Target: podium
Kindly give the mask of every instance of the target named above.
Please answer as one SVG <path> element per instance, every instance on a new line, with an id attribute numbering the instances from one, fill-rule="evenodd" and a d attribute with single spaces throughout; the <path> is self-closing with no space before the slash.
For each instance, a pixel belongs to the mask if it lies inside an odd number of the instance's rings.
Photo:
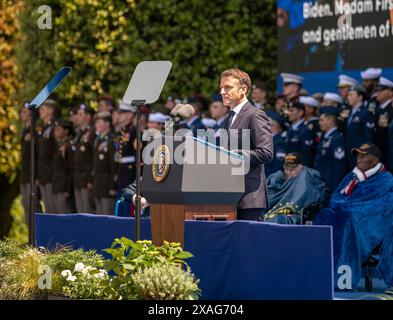
<path id="1" fill-rule="evenodd" d="M 240 155 L 193 137 L 182 137 L 181 141 L 175 141 L 180 137 L 167 137 L 155 139 L 154 146 L 150 145 L 150 153 L 147 158 L 152 159 L 151 163 L 144 162 L 143 176 L 141 186 L 142 194 L 150 204 L 150 211 L 153 243 L 160 246 L 164 240 L 171 242 L 180 242 L 184 247 L 184 220 L 193 220 L 197 219 L 210 220 L 236 220 L 237 205 L 245 191 L 244 166 L 244 158 Z"/>

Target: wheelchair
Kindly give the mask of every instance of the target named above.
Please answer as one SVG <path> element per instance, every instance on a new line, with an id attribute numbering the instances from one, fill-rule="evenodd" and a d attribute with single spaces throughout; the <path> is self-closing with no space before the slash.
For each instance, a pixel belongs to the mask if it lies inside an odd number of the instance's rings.
<path id="1" fill-rule="evenodd" d="M 368 292 L 371 292 L 373 288 L 372 268 L 374 268 L 378 265 L 379 261 L 379 258 L 382 246 L 382 242 L 374 248 L 372 252 L 368 257 L 362 264 L 362 267 L 364 271 L 365 281 L 365 287 Z"/>
<path id="2" fill-rule="evenodd" d="M 310 225 L 315 217 L 322 208 L 324 206 L 321 204 L 311 204 L 306 207 L 302 208 L 298 208 L 298 206 L 290 203 L 283 205 L 281 204 L 277 205 L 270 210 L 268 212 L 265 216 L 264 221 L 269 222 L 273 222 L 281 224 Z"/>

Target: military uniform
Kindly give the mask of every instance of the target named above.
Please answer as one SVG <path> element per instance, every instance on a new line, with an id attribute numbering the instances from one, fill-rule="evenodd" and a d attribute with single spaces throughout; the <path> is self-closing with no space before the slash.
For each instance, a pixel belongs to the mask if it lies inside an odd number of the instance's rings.
<path id="1" fill-rule="evenodd" d="M 389 146 L 388 155 L 387 166 L 390 172 L 393 172 L 393 121 L 391 121 L 388 127 L 388 136 Z"/>
<path id="2" fill-rule="evenodd" d="M 313 167 L 314 161 L 315 152 L 314 147 L 314 139 L 312 131 L 308 128 L 303 119 L 296 124 L 292 124 L 289 130 L 288 130 L 286 139 L 288 147 L 288 152 L 295 152 L 299 153 L 302 157 L 305 165 L 311 168 Z"/>
<path id="3" fill-rule="evenodd" d="M 53 158 L 55 153 L 56 143 L 54 136 L 53 129 L 53 121 L 49 121 L 37 130 L 38 134 L 38 140 L 37 144 L 38 148 L 38 156 L 37 160 L 38 174 L 38 178 L 39 186 L 41 194 L 45 207 L 45 211 L 49 213 L 55 213 L 56 209 L 54 197 L 53 192 Z"/>
<path id="4" fill-rule="evenodd" d="M 134 181 L 136 177 L 136 150 L 134 146 L 134 142 L 136 138 L 136 128 L 130 124 L 126 127 L 121 129 L 119 138 L 118 147 L 115 158 L 118 163 L 118 191 L 120 191 Z"/>
<path id="5" fill-rule="evenodd" d="M 337 125 L 338 129 L 342 134 L 345 138 L 346 134 L 346 130 L 347 122 L 351 112 L 351 108 L 348 104 L 344 104 L 339 107 L 338 106 L 339 112 L 337 119 Z"/>
<path id="6" fill-rule="evenodd" d="M 273 137 L 273 160 L 269 163 L 265 164 L 265 171 L 266 177 L 268 177 L 272 174 L 278 171 L 283 169 L 284 158 L 288 151 L 288 147 L 286 139 L 287 133 L 288 132 L 284 131 L 283 132 L 279 134 L 275 134 Z"/>
<path id="7" fill-rule="evenodd" d="M 75 196 L 76 208 L 79 213 L 93 213 L 93 209 L 90 202 L 90 193 L 87 187 L 88 181 L 89 183 L 92 168 L 93 156 L 93 145 L 95 137 L 95 130 L 89 126 L 87 126 L 78 131 L 76 140 L 73 143 L 73 181 Z"/>
<path id="8" fill-rule="evenodd" d="M 73 162 L 71 145 L 68 137 L 63 141 L 59 141 L 58 140 L 54 158 L 53 177 L 53 189 L 56 209 L 56 213 L 69 213 L 73 211 L 73 206 L 72 199 L 73 193 L 72 166 Z"/>
<path id="9" fill-rule="evenodd" d="M 198 130 L 206 130 L 206 128 L 203 124 L 201 118 L 197 117 L 194 118 L 190 120 L 192 121 L 187 122 L 187 128 L 191 130 L 193 134 L 194 137 L 197 137 Z"/>
<path id="10" fill-rule="evenodd" d="M 374 132 L 375 128 L 374 117 L 372 113 L 363 105 L 354 110 L 351 110 L 351 114 L 348 120 L 346 129 L 345 144 L 345 149 L 347 156 L 347 169 L 351 170 L 355 167 L 356 163 L 356 157 L 350 152 L 354 148 L 359 148 L 362 144 L 367 143 L 373 143 L 374 139 Z"/>
<path id="11" fill-rule="evenodd" d="M 112 214 L 114 210 L 114 206 L 115 194 L 110 194 L 110 191 L 117 191 L 117 171 L 116 164 L 114 160 L 115 150 L 114 140 L 115 140 L 114 134 L 108 131 L 108 132 L 96 138 L 94 144 L 93 169 L 91 178 L 93 187 L 92 192 L 96 207 L 95 212 L 98 214 Z"/>
<path id="12" fill-rule="evenodd" d="M 388 101 L 377 107 L 375 115 L 376 132 L 375 133 L 375 142 L 381 152 L 381 161 L 386 165 L 388 159 L 389 145 L 389 138 L 388 127 L 392 120 L 393 116 L 393 107 L 391 102 Z"/>
<path id="13" fill-rule="evenodd" d="M 324 135 L 318 148 L 315 164 L 315 169 L 319 171 L 321 175 L 322 179 L 325 183 L 327 188 L 330 193 L 333 193 L 338 185 L 341 181 L 345 174 L 345 148 L 344 139 L 342 135 L 336 127 L 324 134 Z"/>
<path id="14" fill-rule="evenodd" d="M 31 173 L 30 166 L 31 160 L 30 158 L 31 130 L 28 126 L 22 129 L 21 142 L 21 160 L 20 183 L 20 188 L 22 196 L 22 202 L 25 213 L 25 221 L 28 226 L 29 209 L 30 205 L 30 183 Z M 35 212 L 40 212 L 39 201 L 35 201 L 36 207 Z M 37 141 L 36 139 L 36 149 L 35 147 L 36 158 L 37 160 Z M 38 161 L 35 161 L 36 171 L 37 172 Z"/>

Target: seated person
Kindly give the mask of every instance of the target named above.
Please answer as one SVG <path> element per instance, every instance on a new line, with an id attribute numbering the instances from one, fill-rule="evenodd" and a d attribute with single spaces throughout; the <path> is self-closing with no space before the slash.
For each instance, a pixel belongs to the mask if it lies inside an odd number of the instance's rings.
<path id="1" fill-rule="evenodd" d="M 351 267 L 352 277 L 352 289 L 356 289 L 358 283 L 361 277 L 362 265 L 377 246 L 381 244 L 383 239 L 393 222 L 393 175 L 385 169 L 384 165 L 380 161 L 380 152 L 377 146 L 370 143 L 351 150 L 352 154 L 356 155 L 357 166 L 350 173 L 345 176 L 334 192 L 327 208 L 321 210 L 314 220 L 314 224 L 333 226 L 333 237 L 335 286 L 340 275 L 337 271 L 342 264 Z"/>
<path id="2" fill-rule="evenodd" d="M 299 224 L 301 219 L 300 213 L 302 209 L 306 208 L 323 206 L 322 205 L 326 195 L 326 190 L 324 182 L 321 179 L 319 172 L 304 165 L 302 157 L 299 153 L 294 152 L 286 155 L 284 159 L 284 169 L 270 175 L 267 181 L 268 204 L 269 210 L 265 217 L 265 221 L 286 224 Z"/>
<path id="3" fill-rule="evenodd" d="M 136 197 L 136 179 L 134 182 L 130 184 L 122 190 L 122 195 L 120 199 L 120 200 L 132 203 L 133 206 L 131 208 L 132 216 L 134 216 L 135 203 Z M 150 215 L 150 205 L 147 201 L 142 195 L 141 197 L 141 216 L 144 217 L 149 217 Z"/>

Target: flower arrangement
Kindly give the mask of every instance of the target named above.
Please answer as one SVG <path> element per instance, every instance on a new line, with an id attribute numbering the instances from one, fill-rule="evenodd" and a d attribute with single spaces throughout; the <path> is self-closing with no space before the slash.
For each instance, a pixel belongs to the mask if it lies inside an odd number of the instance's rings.
<path id="1" fill-rule="evenodd" d="M 114 239 L 112 246 L 104 251 L 111 255 L 111 259 L 106 260 L 100 255 L 93 251 L 75 250 L 68 248 L 58 248 L 54 251 L 50 251 L 44 248 L 32 248 L 28 246 L 20 246 L 10 240 L 0 241 L 0 299 L 33 299 L 38 296 L 58 295 L 74 299 L 109 299 L 116 300 L 127 299 L 198 299 L 200 292 L 198 286 L 199 280 L 195 278 L 185 260 L 193 256 L 192 254 L 182 249 L 179 243 L 164 242 L 163 246 L 156 246 L 150 241 L 139 241 L 135 242 L 126 238 Z M 39 284 L 46 275 L 50 281 L 50 286 L 42 288 Z M 42 274 L 42 270 L 46 270 L 48 274 Z"/>
<path id="2" fill-rule="evenodd" d="M 109 279 L 108 273 L 103 269 L 98 269 L 94 267 L 90 266 L 85 266 L 82 262 L 78 262 L 75 266 L 73 271 L 66 269 L 61 272 L 61 276 L 66 279 L 66 285 L 62 288 L 62 292 L 68 297 L 76 299 L 99 299 L 110 298 L 105 295 L 105 289 L 108 285 Z"/>

